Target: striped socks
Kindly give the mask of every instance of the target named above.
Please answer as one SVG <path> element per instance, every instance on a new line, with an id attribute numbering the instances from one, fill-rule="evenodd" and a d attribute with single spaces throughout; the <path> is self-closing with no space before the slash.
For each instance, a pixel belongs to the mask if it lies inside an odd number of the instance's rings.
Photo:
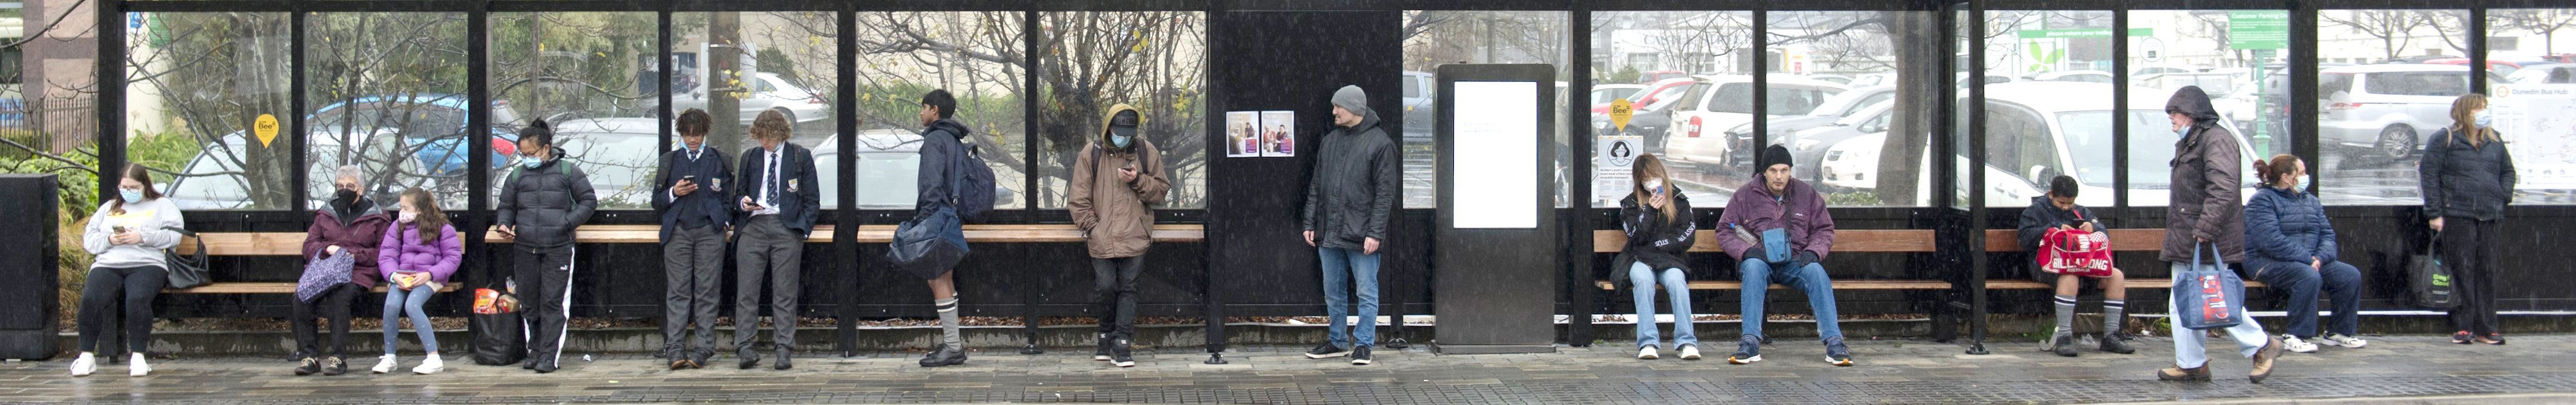
<path id="1" fill-rule="evenodd" d="M 962 348 L 962 339 L 960 331 L 960 322 L 958 312 L 959 301 L 953 297 L 949 299 L 936 300 L 934 304 L 939 317 L 942 334 L 942 342 L 950 347 Z"/>
<path id="2" fill-rule="evenodd" d="M 2054 295 L 2056 322 L 2055 337 L 2072 334 L 2072 325 L 2075 308 L 2077 304 L 2077 297 L 2068 295 Z"/>
<path id="3" fill-rule="evenodd" d="M 2112 300 L 2106 299 L 2103 304 L 2104 310 L 2104 336 L 2108 337 L 2122 333 L 2122 323 L 2124 316 L 2125 300 Z"/>

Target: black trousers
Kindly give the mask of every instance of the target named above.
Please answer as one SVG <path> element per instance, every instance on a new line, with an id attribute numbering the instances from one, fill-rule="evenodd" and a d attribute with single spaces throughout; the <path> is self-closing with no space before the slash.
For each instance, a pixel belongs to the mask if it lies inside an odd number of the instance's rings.
<path id="1" fill-rule="evenodd" d="M 344 355 L 347 338 L 350 328 L 353 301 L 364 289 L 353 283 L 342 283 L 325 290 L 311 301 L 298 301 L 294 303 L 289 323 L 296 340 L 297 358 L 318 357 L 339 357 Z M 328 323 L 330 330 L 328 352 L 319 350 L 317 328 L 313 322 L 319 317 Z"/>
<path id="2" fill-rule="evenodd" d="M 2443 230 L 2438 234 L 2441 259 L 2453 275 L 2456 296 L 2460 299 L 2460 304 L 2449 311 L 2449 320 L 2454 329 L 2481 335 L 2501 333 L 2497 318 L 2495 287 L 2500 281 L 2498 261 L 2503 242 L 2500 238 L 2500 222 L 2491 220 L 2483 221 L 2465 217 L 2445 217 Z"/>
<path id="3" fill-rule="evenodd" d="M 1133 338 L 1137 300 L 1136 280 L 1144 266 L 1141 256 L 1103 259 L 1095 258 L 1091 261 L 1095 276 L 1094 303 L 1099 325 L 1099 332 L 1114 337 Z"/>
<path id="4" fill-rule="evenodd" d="M 167 282 L 167 273 L 163 267 L 148 266 L 144 267 L 114 268 L 98 267 L 90 270 L 81 298 L 80 310 L 77 316 L 78 350 L 84 352 L 97 352 L 98 338 L 104 333 L 108 323 L 115 320 L 114 308 L 121 302 L 123 306 L 124 330 L 131 353 L 144 353 L 148 347 L 153 319 L 152 302 Z"/>
<path id="5" fill-rule="evenodd" d="M 516 296 L 520 299 L 525 326 L 522 330 L 528 343 L 529 360 L 544 364 L 559 360 L 562 341 L 565 335 L 568 315 L 569 290 L 573 274 L 574 247 L 539 249 L 512 248 L 514 279 L 517 284 Z"/>

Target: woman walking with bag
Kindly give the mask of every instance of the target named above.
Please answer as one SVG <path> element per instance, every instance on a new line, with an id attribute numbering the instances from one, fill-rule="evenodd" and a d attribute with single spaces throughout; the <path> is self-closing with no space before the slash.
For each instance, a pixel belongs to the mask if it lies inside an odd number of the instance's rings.
<path id="1" fill-rule="evenodd" d="M 2486 95 L 2472 93 L 2458 97 L 2449 113 L 2455 124 L 2432 133 L 2418 168 L 2424 202 L 2423 212 L 2437 238 L 2442 264 L 2450 270 L 2460 304 L 2449 311 L 2449 320 L 2456 331 L 2452 337 L 2453 343 L 2504 345 L 2497 319 L 2494 290 L 2500 279 L 2496 265 L 2502 246 L 2499 223 L 2512 197 L 2517 175 L 2507 146 L 2493 128 Z"/>
<path id="2" fill-rule="evenodd" d="M 458 234 L 434 200 L 425 190 L 415 188 L 402 194 L 399 201 L 398 224 L 381 235 L 378 264 L 382 276 L 389 283 L 383 305 L 383 354 L 371 371 L 380 374 L 392 372 L 396 368 L 400 318 L 407 312 L 426 354 L 425 359 L 411 371 L 417 374 L 433 374 L 444 370 L 431 320 L 422 309 L 426 302 L 444 286 L 459 267 L 463 250 Z"/>
<path id="3" fill-rule="evenodd" d="M 1693 324 L 1690 292 L 1687 282 L 1687 261 L 1682 259 L 1694 242 L 1696 230 L 1687 197 L 1682 195 L 1677 186 L 1670 185 L 1665 167 L 1654 154 L 1638 156 L 1632 178 L 1637 179 L 1631 196 L 1621 201 L 1620 220 L 1628 241 L 1613 262 L 1613 269 L 1626 268 L 1636 310 L 1636 340 L 1639 347 L 1638 359 L 1647 360 L 1658 359 L 1658 335 L 1654 296 L 1658 287 L 1668 292 L 1674 319 L 1674 347 L 1682 360 L 1699 360 L 1701 356 Z"/>
<path id="4" fill-rule="evenodd" d="M 184 226 L 180 210 L 153 187 L 148 169 L 140 164 L 128 164 L 124 168 L 118 189 L 119 197 L 104 204 L 95 211 L 84 227 L 82 246 L 95 257 L 83 289 L 77 323 L 79 356 L 71 363 L 72 376 L 88 376 L 97 370 L 96 352 L 105 324 L 116 317 L 108 311 L 122 299 L 124 327 L 130 351 L 130 376 L 145 377 L 150 370 L 145 353 L 150 340 L 154 316 L 152 302 L 168 281 L 166 250 L 177 245 L 182 238 L 175 229 Z"/>

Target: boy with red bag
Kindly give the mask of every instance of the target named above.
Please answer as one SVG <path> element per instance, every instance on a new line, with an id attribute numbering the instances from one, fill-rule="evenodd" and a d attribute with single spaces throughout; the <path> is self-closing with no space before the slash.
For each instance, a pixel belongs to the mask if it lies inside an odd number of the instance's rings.
<path id="1" fill-rule="evenodd" d="M 2099 346 L 2102 351 L 2125 354 L 2135 351 L 2125 343 L 2121 329 L 2125 304 L 2125 274 L 2111 265 L 2106 229 L 2088 208 L 2074 204 L 2081 187 L 2073 177 L 2060 175 L 2051 180 L 2049 195 L 2034 198 L 2019 217 L 2017 241 L 2034 253 L 2035 269 L 2032 273 L 2036 281 L 2054 286 L 2056 330 L 2042 348 L 2062 356 L 2073 357 L 2078 355 L 2073 345 L 2073 318 L 2082 277 L 2100 280 L 2095 284 L 2104 294 L 2104 329 Z"/>

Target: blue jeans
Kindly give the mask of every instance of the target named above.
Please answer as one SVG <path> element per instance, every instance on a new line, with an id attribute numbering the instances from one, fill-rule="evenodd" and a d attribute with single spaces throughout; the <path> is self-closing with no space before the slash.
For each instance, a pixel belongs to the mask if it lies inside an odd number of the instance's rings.
<path id="1" fill-rule="evenodd" d="M 1374 345 L 1374 330 L 1379 309 L 1378 282 L 1380 256 L 1376 254 L 1364 254 L 1354 249 L 1326 248 L 1317 249 L 1322 263 L 1324 295 L 1330 322 L 1328 330 L 1329 342 L 1339 348 L 1367 347 Z M 1351 312 L 1354 283 L 1356 283 L 1357 305 L 1357 316 L 1362 324 L 1354 330 L 1345 324 Z"/>
<path id="2" fill-rule="evenodd" d="M 1844 337 L 1838 325 L 1838 317 L 1831 282 L 1821 264 L 1811 263 L 1792 270 L 1784 264 L 1776 265 L 1750 258 L 1740 263 L 1742 335 L 1761 336 L 1764 317 L 1764 308 L 1769 285 L 1776 283 L 1804 292 L 1813 308 L 1819 335 L 1828 345 Z"/>
<path id="3" fill-rule="evenodd" d="M 2264 260 L 2249 260 L 2249 267 L 2256 269 L 2254 278 L 2288 294 L 2287 317 L 2289 322 L 2284 332 L 2302 338 L 2319 337 L 2317 301 L 2321 291 L 2326 295 L 2333 312 L 2327 332 L 2356 337 L 2362 278 L 2357 268 L 2342 262 L 2326 262 L 2322 269 L 2309 267 L 2308 263 L 2295 263 Z"/>
<path id="4" fill-rule="evenodd" d="M 2204 344 L 2205 334 L 2195 330 L 2177 330 L 2174 336 L 2177 366 L 2184 368 L 2197 368 L 2205 366 L 2208 360 Z M 2241 356 L 2250 358 L 2269 342 L 2265 333 L 2257 322 L 2247 321 L 2225 329 L 2228 336 L 2237 343 Z M 2190 264 L 2185 262 L 2172 263 L 2171 274 L 2180 275 L 2189 269 Z M 2184 313 L 2174 308 L 2169 298 L 2169 316 L 2177 316 Z M 2179 319 L 2175 319 L 2172 323 L 2180 325 Z"/>
<path id="5" fill-rule="evenodd" d="M 1652 287 L 1659 286 L 1669 293 L 1674 316 L 1675 348 L 1684 345 L 1695 345 L 1699 342 L 1695 334 L 1689 289 L 1684 270 L 1677 268 L 1662 269 L 1660 279 L 1648 264 L 1641 262 L 1632 263 L 1628 273 L 1631 282 L 1636 318 L 1636 340 L 1639 347 L 1659 347 L 1659 331 L 1656 325 L 1655 299 L 1656 290 Z"/>
<path id="6" fill-rule="evenodd" d="M 422 309 L 425 304 L 438 290 L 427 284 L 414 287 L 408 291 L 391 287 L 389 280 L 382 313 L 384 345 L 384 355 L 394 355 L 398 347 L 399 325 L 398 318 L 407 312 L 422 345 L 428 353 L 438 353 L 438 346 L 430 319 Z"/>

